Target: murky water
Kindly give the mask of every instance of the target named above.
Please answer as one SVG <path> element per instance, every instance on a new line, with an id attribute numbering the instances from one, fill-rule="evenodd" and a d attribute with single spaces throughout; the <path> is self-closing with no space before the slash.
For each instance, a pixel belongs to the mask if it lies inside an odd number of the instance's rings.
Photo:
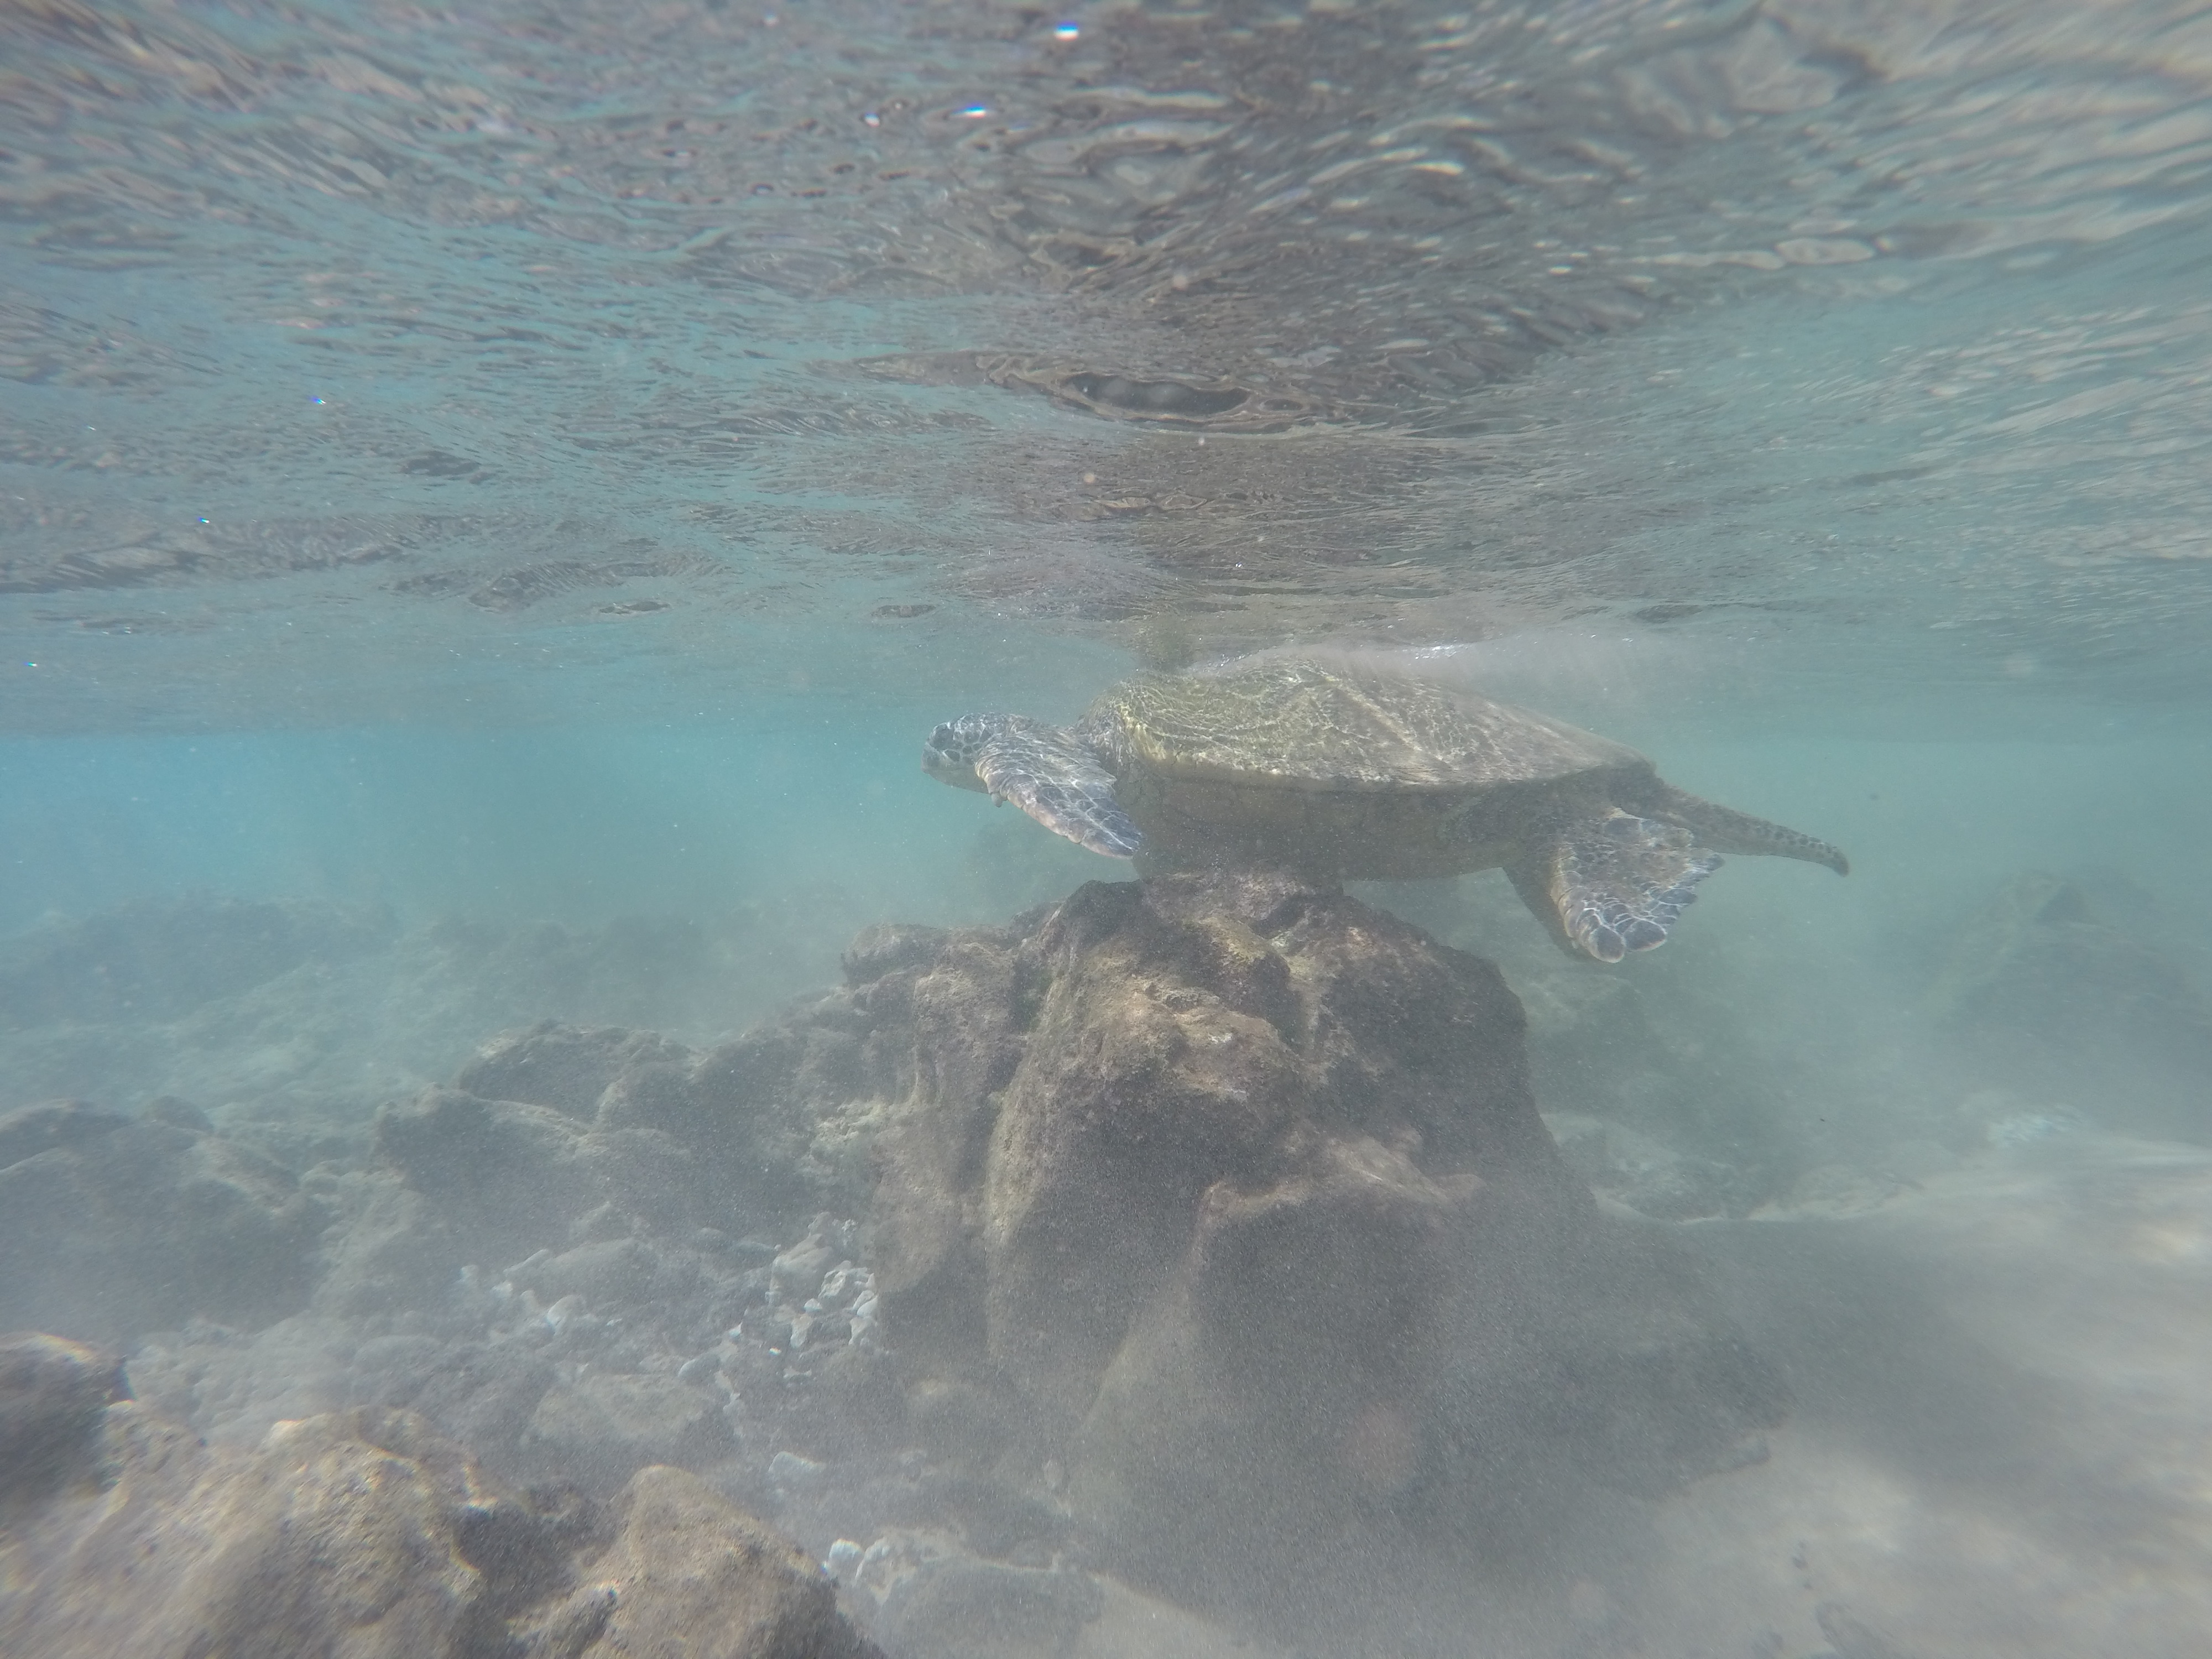
<path id="1" fill-rule="evenodd" d="M 2184 1656 L 2212 1628 L 2212 1407 L 2203 1395 L 2212 1058 L 2212 18 L 2186 3 L 1095 4 L 170 4 L 17 0 L 0 33 L 0 1111 L 71 1097 L 131 1116 L 179 1100 L 295 1181 L 374 1178 L 374 1115 L 453 1076 L 495 1034 L 547 1018 L 723 1042 L 839 974 L 838 952 L 868 924 L 987 925 L 1127 872 L 916 769 L 931 726 L 972 708 L 1066 720 L 1133 666 L 1298 646 L 1368 650 L 1635 744 L 1676 784 L 1846 847 L 1853 875 L 1735 858 L 1662 950 L 1607 970 L 1563 957 L 1495 874 L 1358 891 L 1501 967 L 1528 1011 L 1537 1103 L 1581 1176 L 1693 1250 L 1796 1402 L 1756 1462 L 1652 1493 L 1559 1497 L 1540 1547 L 1449 1551 L 1326 1626 L 1122 1572 L 1235 1638 L 1326 1652 Z M 139 1391 L 220 1442 L 375 1392 L 303 1366 L 302 1300 L 240 1312 L 221 1287 L 110 1308 L 92 1285 L 0 1310 L 124 1352 Z M 696 1464 L 823 1556 L 843 1528 L 894 1522 L 767 1480 L 778 1453 L 871 1480 L 902 1447 L 823 1443 L 750 1439 Z"/>

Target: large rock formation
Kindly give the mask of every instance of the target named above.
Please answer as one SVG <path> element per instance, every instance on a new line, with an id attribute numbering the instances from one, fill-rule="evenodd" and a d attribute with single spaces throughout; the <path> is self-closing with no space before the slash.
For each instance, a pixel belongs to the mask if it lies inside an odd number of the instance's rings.
<path id="1" fill-rule="evenodd" d="M 1171 1581 L 1249 1579 L 1257 1551 L 1281 1574 L 1289 1539 L 1337 1535 L 1382 1509 L 1428 1530 L 1495 1504 L 1530 1462 L 1646 1490 L 1708 1468 L 1782 1408 L 1779 1378 L 1738 1342 L 1688 1261 L 1657 1234 L 1606 1217 L 1560 1160 L 1528 1091 L 1519 1006 L 1494 969 L 1345 896 L 1254 878 L 1183 877 L 1084 889 L 1024 933 L 864 935 L 848 963 L 879 1058 L 893 1030 L 910 1032 L 910 1058 L 884 1078 L 872 1259 L 887 1324 L 904 1359 L 913 1423 L 934 1448 L 1017 1482 L 1054 1468 L 1077 1514 L 1122 1559 Z"/>

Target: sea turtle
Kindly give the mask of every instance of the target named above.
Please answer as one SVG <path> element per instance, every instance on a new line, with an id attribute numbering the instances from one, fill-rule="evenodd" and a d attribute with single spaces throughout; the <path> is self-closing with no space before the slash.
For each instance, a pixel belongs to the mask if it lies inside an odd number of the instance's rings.
<path id="1" fill-rule="evenodd" d="M 1524 902 L 1565 948 L 1608 963 L 1657 945 L 1723 852 L 1787 856 L 1849 872 L 1844 854 L 1823 841 L 1705 801 L 1665 783 L 1640 752 L 1555 719 L 1413 676 L 1349 663 L 1268 657 L 1197 672 L 1144 674 L 1104 691 L 1072 728 L 1006 714 L 974 714 L 937 726 L 923 749 L 923 769 L 944 781 L 1012 801 L 1049 829 L 1101 854 L 1138 859 L 1139 872 L 1224 862 L 1286 868 L 1318 879 L 1425 878 L 1504 867 Z"/>

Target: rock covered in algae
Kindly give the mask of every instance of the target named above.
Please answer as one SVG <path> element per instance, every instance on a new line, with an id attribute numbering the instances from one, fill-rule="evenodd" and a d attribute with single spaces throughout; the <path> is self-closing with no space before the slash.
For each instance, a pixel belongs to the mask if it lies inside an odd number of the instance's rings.
<path id="1" fill-rule="evenodd" d="M 94 1399 L 120 1384 L 112 1363 L 47 1336 L 0 1338 L 0 1432 L 30 1421 L 33 1396 L 86 1431 L 70 1443 L 73 1468 L 27 1492 L 17 1481 L 0 1507 L 0 1652 L 48 1659 L 167 1659 L 208 1654 L 345 1655 L 347 1659 L 489 1659 L 493 1655 L 559 1654 L 569 1659 L 680 1653 L 704 1659 L 864 1659 L 876 1652 L 837 1612 L 833 1588 L 799 1548 L 681 1469 L 646 1468 L 604 1509 L 563 1492 L 514 1492 L 485 1474 L 461 1449 L 409 1412 L 364 1409 L 279 1424 L 258 1448 L 213 1447 L 131 1402 Z"/>
<path id="2" fill-rule="evenodd" d="M 918 1431 L 942 1451 L 1010 1472 L 1051 1458 L 1068 1470 L 1068 1503 L 1121 1556 L 1168 1578 L 1262 1516 L 1273 1539 L 1328 1535 L 1381 1505 L 1443 1515 L 1480 1505 L 1504 1465 L 1533 1455 L 1647 1491 L 1725 1462 L 1746 1431 L 1778 1419 L 1786 1395 L 1777 1374 L 1740 1341 L 1690 1260 L 1659 1235 L 1602 1214 L 1544 1131 L 1528 1085 L 1520 1006 L 1496 969 L 1346 896 L 1266 878 L 1215 874 L 1087 887 L 1018 931 L 968 932 L 855 950 L 855 1000 L 911 1030 L 908 1085 L 878 1133 L 873 1264 Z"/>

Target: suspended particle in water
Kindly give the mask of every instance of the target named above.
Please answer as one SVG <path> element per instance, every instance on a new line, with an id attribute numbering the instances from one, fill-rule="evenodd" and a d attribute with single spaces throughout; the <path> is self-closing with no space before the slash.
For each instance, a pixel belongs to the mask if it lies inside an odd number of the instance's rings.
<path id="1" fill-rule="evenodd" d="M 1073 21 L 1063 21 L 1055 27 L 1054 32 L 1056 38 L 1064 40 L 1072 40 L 1079 37 L 1080 30 L 1079 24 Z"/>

